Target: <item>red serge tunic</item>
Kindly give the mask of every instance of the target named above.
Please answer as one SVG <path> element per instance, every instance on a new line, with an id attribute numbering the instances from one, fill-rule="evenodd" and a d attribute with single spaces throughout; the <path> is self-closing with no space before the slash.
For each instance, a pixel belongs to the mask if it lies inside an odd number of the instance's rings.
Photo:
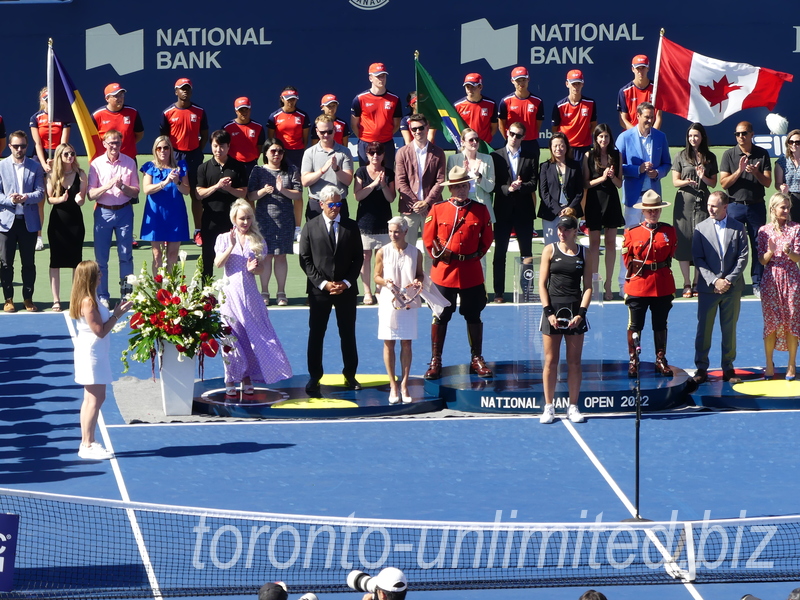
<path id="1" fill-rule="evenodd" d="M 441 261 L 431 268 L 430 278 L 434 283 L 451 288 L 465 289 L 482 284 L 484 280 L 480 259 L 489 249 L 493 241 L 493 236 L 488 209 L 482 204 L 472 201 L 463 206 L 458 206 L 449 200 L 435 204 L 426 218 L 423 233 L 423 239 L 426 250 L 430 255 L 434 256 L 432 249 L 434 236 L 437 236 L 443 245 L 447 242 L 447 248 L 455 254 L 466 255 L 477 253 L 474 257 L 461 261 L 454 256 L 449 265 Z M 451 239 L 451 233 L 455 225 L 462 217 L 466 220 L 453 234 Z"/>
<path id="2" fill-rule="evenodd" d="M 659 297 L 675 294 L 675 284 L 670 266 L 657 267 L 657 263 L 671 261 L 675 252 L 677 242 L 675 228 L 665 223 L 659 222 L 656 229 L 652 230 L 640 224 L 625 231 L 622 251 L 625 265 L 632 276 L 625 283 L 625 294 L 638 297 Z"/>

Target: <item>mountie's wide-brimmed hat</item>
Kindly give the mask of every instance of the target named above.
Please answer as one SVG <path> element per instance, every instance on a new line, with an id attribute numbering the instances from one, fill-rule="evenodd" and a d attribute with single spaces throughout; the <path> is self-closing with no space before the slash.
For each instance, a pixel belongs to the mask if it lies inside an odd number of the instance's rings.
<path id="1" fill-rule="evenodd" d="M 663 201 L 662 197 L 652 189 L 645 191 L 640 202 L 633 205 L 633 209 L 656 209 L 670 206 L 670 203 Z"/>
<path id="2" fill-rule="evenodd" d="M 468 183 L 474 180 L 474 179 L 464 167 L 456 165 L 457 166 L 452 167 L 448 174 L 448 179 L 440 184 L 442 186 L 450 186 L 464 183 Z"/>

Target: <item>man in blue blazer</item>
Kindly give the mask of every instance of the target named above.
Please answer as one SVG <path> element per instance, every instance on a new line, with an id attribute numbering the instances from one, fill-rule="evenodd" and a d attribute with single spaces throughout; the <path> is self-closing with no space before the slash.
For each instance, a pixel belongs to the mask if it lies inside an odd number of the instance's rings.
<path id="1" fill-rule="evenodd" d="M 700 275 L 698 282 L 698 319 L 695 349 L 696 374 L 693 378 L 694 387 L 706 381 L 714 322 L 718 306 L 720 311 L 721 349 L 721 364 L 724 381 L 734 383 L 741 381 L 736 375 L 733 362 L 736 357 L 736 330 L 740 308 L 740 301 L 744 285 L 744 270 L 748 261 L 748 242 L 743 225 L 728 215 L 729 196 L 725 192 L 715 191 L 708 197 L 707 206 L 710 217 L 699 224 L 694 231 L 692 249 L 693 262 Z"/>
<path id="2" fill-rule="evenodd" d="M 10 157 L 0 162 L 0 279 L 5 299 L 4 312 L 16 312 L 13 299 L 14 259 L 18 247 L 22 266 L 23 301 L 27 311 L 34 312 L 38 310 L 32 301 L 36 272 L 34 257 L 37 233 L 42 227 L 39 215 L 38 204 L 43 201 L 45 192 L 43 169 L 39 163 L 25 157 L 28 141 L 24 131 L 16 131 L 9 136 Z"/>
<path id="3" fill-rule="evenodd" d="M 650 189 L 661 195 L 661 179 L 669 174 L 672 167 L 666 135 L 652 126 L 655 120 L 655 109 L 652 103 L 644 102 L 637 106 L 638 122 L 636 126 L 623 132 L 617 139 L 616 145 L 621 154 L 623 182 L 623 196 L 625 208 L 625 227 L 629 228 L 642 222 L 641 210 L 632 208 L 634 204 L 639 203 L 643 193 Z"/>

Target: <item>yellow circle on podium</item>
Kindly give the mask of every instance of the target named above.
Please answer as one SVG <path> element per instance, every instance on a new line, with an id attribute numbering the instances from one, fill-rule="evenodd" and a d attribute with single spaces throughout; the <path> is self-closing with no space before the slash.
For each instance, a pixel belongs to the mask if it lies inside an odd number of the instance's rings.
<path id="1" fill-rule="evenodd" d="M 356 377 L 357 381 L 364 387 L 370 386 L 370 387 L 389 384 L 388 374 L 357 374 Z M 323 375 L 320 381 L 320 385 L 337 386 L 344 386 L 345 384 L 344 376 L 340 374 L 330 374 L 328 375 Z"/>
<path id="2" fill-rule="evenodd" d="M 777 397 L 796 397 L 800 396 L 800 381 L 772 380 L 763 380 L 761 381 L 747 381 L 733 385 L 733 390 L 739 393 L 752 396 Z"/>
<path id="3" fill-rule="evenodd" d="M 271 409 L 329 409 L 352 408 L 358 408 L 359 405 L 349 400 L 329 398 L 307 398 L 303 399 L 291 399 L 282 401 L 271 405 Z"/>

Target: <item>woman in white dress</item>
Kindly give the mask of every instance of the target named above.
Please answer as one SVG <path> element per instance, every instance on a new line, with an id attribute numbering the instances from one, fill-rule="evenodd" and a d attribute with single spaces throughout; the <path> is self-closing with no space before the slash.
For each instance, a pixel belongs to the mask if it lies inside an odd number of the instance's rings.
<path id="1" fill-rule="evenodd" d="M 390 391 L 389 402 L 394 405 L 402 399 L 405 404 L 413 401 L 408 389 L 408 383 L 412 357 L 412 340 L 417 338 L 417 310 L 422 303 L 418 294 L 422 287 L 423 273 L 420 251 L 414 246 L 407 243 L 405 238 L 409 227 L 402 217 L 394 217 L 388 221 L 390 243 L 377 250 L 374 274 L 374 280 L 380 290 L 378 296 L 379 316 L 378 339 L 384 340 L 384 361 L 390 381 Z M 395 340 L 401 340 L 401 351 L 400 358 L 402 374 L 399 387 L 395 372 L 396 355 L 395 348 Z M 414 296 L 412 301 L 407 302 L 409 296 Z M 410 290 L 406 290 L 407 286 L 413 286 Z"/>
<path id="2" fill-rule="evenodd" d="M 111 458 L 112 454 L 95 440 L 95 431 L 100 409 L 106 397 L 106 386 L 113 381 L 110 360 L 110 339 L 109 334 L 120 318 L 130 308 L 132 301 L 122 301 L 111 311 L 97 299 L 97 289 L 101 274 L 98 263 L 91 261 L 84 261 L 79 263 L 75 269 L 69 311 L 70 317 L 77 320 L 77 336 L 74 347 L 75 381 L 84 387 L 84 397 L 80 412 L 81 442 L 78 452 L 79 458 L 100 460 Z"/>

